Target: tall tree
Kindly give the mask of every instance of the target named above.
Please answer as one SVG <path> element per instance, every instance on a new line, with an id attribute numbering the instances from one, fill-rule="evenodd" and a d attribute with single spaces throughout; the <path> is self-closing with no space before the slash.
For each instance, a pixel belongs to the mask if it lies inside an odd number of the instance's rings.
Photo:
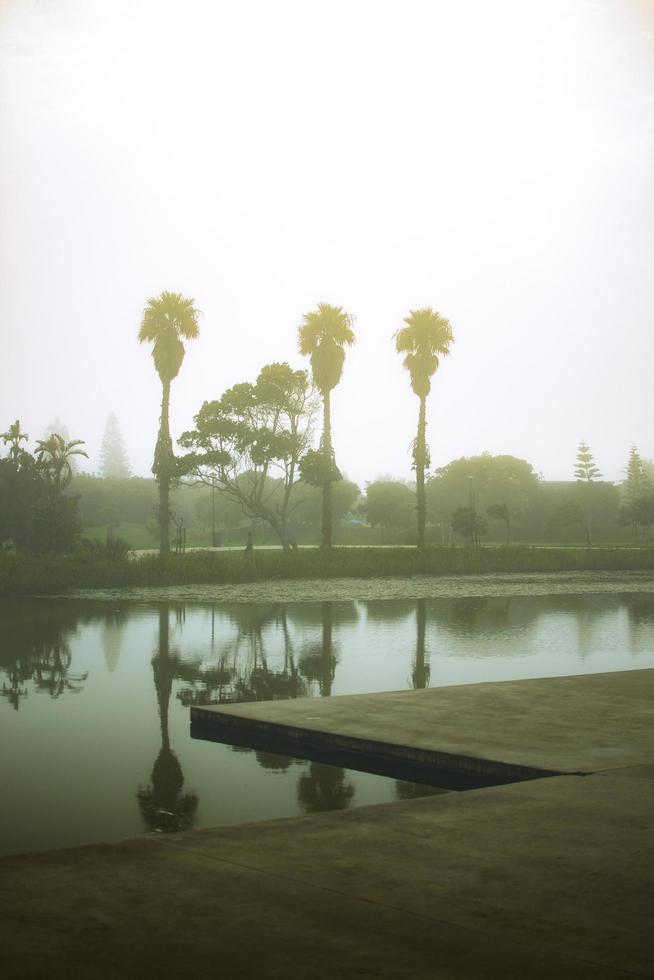
<path id="1" fill-rule="evenodd" d="M 584 503 L 584 520 L 585 532 L 588 546 L 592 545 L 592 529 L 591 502 L 592 484 L 600 479 L 602 475 L 595 463 L 593 456 L 588 445 L 583 440 L 579 443 L 574 472 L 575 478 L 583 493 Z"/>
<path id="2" fill-rule="evenodd" d="M 195 339 L 199 334 L 199 312 L 195 307 L 195 300 L 178 293 L 164 291 L 157 297 L 150 298 L 143 312 L 138 337 L 139 342 L 151 342 L 154 364 L 162 384 L 162 396 L 160 422 L 152 469 L 159 486 L 159 504 L 160 556 L 170 552 L 170 488 L 175 476 L 175 460 L 170 433 L 169 416 L 170 386 L 180 370 L 185 354 L 184 339 Z"/>
<path id="3" fill-rule="evenodd" d="M 618 523 L 631 524 L 633 541 L 638 545 L 640 537 L 640 528 L 649 521 L 640 519 L 644 516 L 649 516 L 651 499 L 654 492 L 654 488 L 636 446 L 632 445 L 629 456 L 626 471 L 626 479 L 623 485 L 626 498 L 626 507 L 623 508 Z"/>
<path id="4" fill-rule="evenodd" d="M 119 424 L 115 414 L 111 412 L 107 418 L 100 453 L 100 475 L 104 478 L 124 479 L 130 477 L 130 467 Z"/>
<path id="5" fill-rule="evenodd" d="M 596 465 L 592 454 L 588 445 L 582 440 L 579 445 L 576 460 L 574 472 L 575 478 L 577 482 L 591 483 L 601 478 L 601 473 Z"/>
<path id="6" fill-rule="evenodd" d="M 317 401 L 306 371 L 294 371 L 286 362 L 263 366 L 255 383 L 240 383 L 227 390 L 218 400 L 204 403 L 194 418 L 196 429 L 183 433 L 179 444 L 192 451 L 179 459 L 179 468 L 236 501 L 250 518 L 263 520 L 276 531 L 285 550 L 289 545 L 288 530 L 293 491 L 300 479 L 299 463 L 311 442 Z"/>
<path id="7" fill-rule="evenodd" d="M 320 447 L 321 463 L 318 477 L 323 490 L 321 547 L 330 548 L 332 543 L 332 483 L 341 477 L 336 466 L 331 433 L 331 392 L 341 380 L 345 358 L 345 348 L 353 345 L 355 341 L 353 326 L 354 318 L 342 308 L 319 302 L 317 309 L 304 315 L 298 332 L 299 350 L 302 355 L 310 358 L 313 380 L 322 397 L 323 403 L 323 429 Z"/>
<path id="8" fill-rule="evenodd" d="M 394 334 L 397 353 L 405 354 L 403 365 L 409 372 L 412 389 L 420 401 L 417 435 L 413 445 L 413 457 L 416 474 L 417 520 L 417 546 L 420 550 L 425 544 L 426 504 L 425 489 L 425 471 L 429 466 L 430 459 L 426 438 L 426 401 L 431 389 L 431 380 L 439 365 L 439 358 L 448 354 L 453 340 L 452 330 L 449 321 L 431 308 L 427 307 L 413 311 L 404 320 L 406 325 Z"/>

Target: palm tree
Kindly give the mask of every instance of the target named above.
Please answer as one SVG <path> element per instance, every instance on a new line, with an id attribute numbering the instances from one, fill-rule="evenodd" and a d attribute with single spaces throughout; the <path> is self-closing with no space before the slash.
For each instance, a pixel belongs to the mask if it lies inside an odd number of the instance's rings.
<path id="1" fill-rule="evenodd" d="M 37 457 L 37 462 L 50 481 L 55 492 L 58 493 L 69 485 L 72 479 L 73 473 L 71 458 L 77 456 L 88 458 L 88 454 L 78 447 L 84 445 L 84 440 L 72 440 L 68 442 L 58 433 L 52 433 L 47 439 L 37 441 L 36 445 Z"/>
<path id="2" fill-rule="evenodd" d="M 176 293 L 164 291 L 157 297 L 150 298 L 144 310 L 138 336 L 139 342 L 153 342 L 152 356 L 162 384 L 161 417 L 152 470 L 159 484 L 160 555 L 168 554 L 170 550 L 169 530 L 170 520 L 170 487 L 174 474 L 174 456 L 169 427 L 169 413 L 170 385 L 179 372 L 185 355 L 183 339 L 196 339 L 199 333 L 198 320 L 200 313 L 194 306 L 195 300 Z"/>
<path id="3" fill-rule="evenodd" d="M 337 476 L 331 438 L 331 417 L 330 394 L 342 378 L 345 356 L 345 347 L 354 345 L 355 339 L 352 327 L 355 319 L 341 308 L 320 302 L 316 310 L 305 314 L 299 329 L 299 350 L 301 354 L 310 358 L 313 380 L 323 399 L 323 430 L 320 449 L 322 457 L 321 472 L 321 481 L 323 489 L 322 524 L 322 547 L 332 547 L 332 483 Z"/>
<path id="4" fill-rule="evenodd" d="M 0 434 L 0 437 L 5 444 L 10 444 L 9 457 L 16 463 L 24 451 L 21 447 L 20 443 L 29 439 L 29 435 L 21 431 L 19 420 L 16 420 L 5 433 Z"/>
<path id="5" fill-rule="evenodd" d="M 417 548 L 423 548 L 425 543 L 426 504 L 425 499 L 425 470 L 429 465 L 429 453 L 426 441 L 426 401 L 431 389 L 431 379 L 439 365 L 439 357 L 449 354 L 450 343 L 454 342 L 450 322 L 431 308 L 427 307 L 410 312 L 404 321 L 406 326 L 398 330 L 394 336 L 397 353 L 404 353 L 403 366 L 409 371 L 412 389 L 420 400 L 419 419 L 416 439 L 413 444 L 413 456 L 416 473 L 417 519 Z"/>

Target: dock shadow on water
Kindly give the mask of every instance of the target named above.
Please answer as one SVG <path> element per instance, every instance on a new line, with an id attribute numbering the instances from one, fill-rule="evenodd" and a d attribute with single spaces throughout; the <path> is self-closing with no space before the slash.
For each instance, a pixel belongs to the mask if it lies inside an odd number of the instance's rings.
<path id="1" fill-rule="evenodd" d="M 15 600 L 0 602 L 0 764 L 3 775 L 3 807 L 0 816 L 0 854 L 127 838 L 145 832 L 167 832 L 332 810 L 444 792 L 443 787 L 423 785 L 280 753 L 275 746 L 223 745 L 189 738 L 189 706 L 315 697 L 654 666 L 654 595 L 644 593 L 285 603 L 151 603 L 135 601 Z"/>

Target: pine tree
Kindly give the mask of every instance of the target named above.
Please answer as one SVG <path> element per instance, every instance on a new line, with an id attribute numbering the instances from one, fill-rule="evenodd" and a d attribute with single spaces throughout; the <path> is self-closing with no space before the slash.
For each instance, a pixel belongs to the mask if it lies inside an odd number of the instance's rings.
<path id="1" fill-rule="evenodd" d="M 100 470 L 100 475 L 105 478 L 126 478 L 130 476 L 130 467 L 118 421 L 115 415 L 112 411 L 107 418 L 100 454 L 101 461 Z"/>
<path id="2" fill-rule="evenodd" d="M 632 445 L 629 456 L 626 470 L 627 478 L 625 482 L 625 489 L 628 503 L 631 507 L 638 500 L 645 496 L 650 495 L 653 491 L 652 484 L 648 476 L 641 458 L 636 446 Z"/>
<path id="3" fill-rule="evenodd" d="M 598 468 L 595 464 L 593 456 L 587 444 L 582 440 L 579 445 L 576 460 L 574 474 L 577 482 L 585 482 L 589 483 L 601 478 L 602 475 Z"/>
<path id="4" fill-rule="evenodd" d="M 579 444 L 574 471 L 575 479 L 583 490 L 582 494 L 584 515 L 584 528 L 588 546 L 592 546 L 592 498 L 593 492 L 592 485 L 596 480 L 600 479 L 602 475 L 595 463 L 593 456 L 588 445 L 582 440 Z"/>

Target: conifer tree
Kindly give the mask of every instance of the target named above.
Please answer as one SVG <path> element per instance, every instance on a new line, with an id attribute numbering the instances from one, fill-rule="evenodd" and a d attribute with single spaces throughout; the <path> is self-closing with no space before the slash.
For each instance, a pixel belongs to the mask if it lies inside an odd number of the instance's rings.
<path id="1" fill-rule="evenodd" d="M 118 421 L 115 415 L 112 411 L 107 418 L 100 453 L 100 475 L 105 478 L 128 478 L 130 474 L 130 467 Z"/>
<path id="2" fill-rule="evenodd" d="M 591 514 L 592 506 L 592 484 L 600 479 L 602 475 L 595 463 L 593 456 L 588 445 L 582 440 L 579 444 L 574 472 L 575 478 L 577 482 L 583 490 L 584 526 L 588 546 L 592 546 L 592 518 Z"/>
<path id="3" fill-rule="evenodd" d="M 639 543 L 641 526 L 650 523 L 649 519 L 654 492 L 654 488 L 636 446 L 632 444 L 626 469 L 626 479 L 623 485 L 626 498 L 626 506 L 622 509 L 620 523 L 631 524 L 634 545 Z"/>
<path id="4" fill-rule="evenodd" d="M 590 483 L 601 478 L 602 475 L 595 463 L 593 456 L 587 444 L 582 440 L 579 445 L 574 472 L 576 481 Z"/>

